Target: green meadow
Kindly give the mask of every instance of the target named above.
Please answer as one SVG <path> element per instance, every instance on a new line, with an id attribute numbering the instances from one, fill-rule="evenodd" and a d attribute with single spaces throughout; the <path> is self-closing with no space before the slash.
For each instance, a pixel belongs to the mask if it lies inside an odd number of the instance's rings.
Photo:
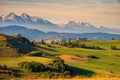
<path id="1" fill-rule="evenodd" d="M 39 62 L 45 64 L 51 60 L 53 60 L 49 58 L 37 57 L 31 57 L 25 56 L 23 57 L 1 57 L 0 60 L 0 64 L 3 65 L 7 65 L 9 67 L 18 67 L 18 63 L 26 61 L 29 62 L 33 61 L 32 62 L 36 61 L 34 62 Z"/>
<path id="2" fill-rule="evenodd" d="M 111 46 L 117 46 L 115 47 L 120 48 L 120 40 L 106 40 L 108 41 L 104 40 L 105 41 L 101 40 L 98 40 L 100 41 L 95 41 L 81 42 L 79 43 L 83 43 L 90 46 L 95 45 L 99 46 L 100 47 L 105 49 L 103 50 L 96 50 L 92 49 L 78 48 L 71 48 L 55 45 L 51 46 L 53 47 L 48 47 L 45 45 L 39 45 L 43 48 L 52 52 L 56 54 L 67 55 L 85 57 L 92 55 L 98 57 L 99 59 L 90 58 L 89 57 L 88 62 L 83 63 L 79 62 L 71 62 L 67 61 L 69 62 L 66 61 L 66 63 L 72 66 L 79 68 L 88 70 L 93 71 L 97 74 L 104 75 L 120 75 L 120 68 L 119 70 L 120 64 L 120 59 L 119 54 L 120 56 L 120 50 L 113 50 L 112 51 Z M 117 55 L 119 56 L 116 56 Z"/>
<path id="3" fill-rule="evenodd" d="M 104 49 L 102 50 L 91 49 L 79 48 L 71 48 L 54 44 L 52 46 L 52 43 L 50 48 L 49 46 L 37 43 L 36 45 L 40 46 L 40 48 L 44 49 L 44 50 L 49 52 L 51 53 L 58 54 L 62 56 L 68 55 L 67 56 L 69 57 L 63 57 L 63 61 L 65 59 L 69 59 L 64 61 L 66 62 L 65 63 L 71 66 L 76 68 L 75 70 L 81 69 L 85 71 L 88 71 L 88 75 L 90 71 L 91 72 L 94 72 L 94 76 L 93 74 L 92 77 L 97 77 L 95 76 L 104 77 L 112 77 L 110 76 L 115 77 L 120 77 L 120 50 L 113 50 L 112 51 L 111 46 L 117 46 L 115 47 L 120 48 L 120 40 L 108 40 L 106 41 L 101 40 L 97 41 L 93 41 L 81 42 L 79 43 L 85 44 L 89 46 L 96 45 Z M 39 62 L 45 64 L 51 61 L 52 59 L 48 57 L 33 57 L 27 56 L 23 56 L 21 57 L 1 57 L 0 60 L 0 65 L 7 65 L 8 67 L 17 68 L 18 68 L 18 63 L 25 61 L 31 62 L 32 61 Z M 76 57 L 76 56 L 80 58 L 84 58 L 87 60 L 85 61 L 80 60 L 82 61 L 77 61 L 77 59 L 73 60 L 72 59 L 71 57 Z M 94 56 L 98 58 L 87 57 L 90 56 Z"/>

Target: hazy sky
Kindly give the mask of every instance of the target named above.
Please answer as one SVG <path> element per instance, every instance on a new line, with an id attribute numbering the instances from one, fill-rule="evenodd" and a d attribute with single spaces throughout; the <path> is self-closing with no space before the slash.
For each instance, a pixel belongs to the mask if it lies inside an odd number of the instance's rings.
<path id="1" fill-rule="evenodd" d="M 82 22 L 80 21 L 88 22 L 96 26 L 100 26 L 102 25 L 108 27 L 112 27 L 117 28 L 119 26 L 120 28 L 120 0 L 0 0 L 0 15 L 7 14 L 11 12 L 14 12 L 19 15 L 22 13 L 26 13 L 33 16 L 38 16 L 48 20 L 57 24 L 61 24 L 65 23 L 70 20 L 78 21 Z"/>

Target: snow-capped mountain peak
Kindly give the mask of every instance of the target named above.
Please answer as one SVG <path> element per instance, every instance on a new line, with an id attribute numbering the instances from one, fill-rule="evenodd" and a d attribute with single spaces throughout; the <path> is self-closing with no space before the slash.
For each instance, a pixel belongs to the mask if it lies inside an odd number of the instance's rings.
<path id="1" fill-rule="evenodd" d="M 0 21 L 5 22 L 3 23 L 16 24 L 22 24 L 22 25 L 26 24 L 31 25 L 31 24 L 38 25 L 45 25 L 56 26 L 54 24 L 50 22 L 39 17 L 35 17 L 34 15 L 34 17 L 29 15 L 25 13 L 22 13 L 20 16 L 15 14 L 16 13 L 12 12 L 7 15 L 4 15 L 0 16 Z"/>
<path id="2" fill-rule="evenodd" d="M 69 22 L 65 25 L 68 26 L 78 26 L 78 23 L 74 21 L 67 21 Z"/>
<path id="3" fill-rule="evenodd" d="M 12 20 L 16 20 L 14 19 L 18 16 L 13 12 L 12 12 L 7 15 L 3 15 L 2 17 L 2 21 L 3 21 L 7 19 Z"/>
<path id="4" fill-rule="evenodd" d="M 31 17 L 27 14 L 25 13 L 22 13 L 21 16 L 23 19 L 27 19 Z"/>
<path id="5" fill-rule="evenodd" d="M 46 32 L 51 32 L 49 31 L 57 32 L 61 32 L 76 33 L 92 33 L 97 32 L 112 33 L 120 33 L 120 30 L 117 30 L 120 28 L 115 29 L 111 28 L 103 27 L 98 28 L 91 24 L 86 22 L 85 22 L 69 21 L 68 23 L 63 25 L 62 27 L 59 25 L 57 25 L 51 22 L 40 17 L 32 16 L 29 15 L 25 13 L 20 14 L 22 15 L 17 15 L 13 12 L 9 13 L 8 15 L 4 15 L 0 16 L 0 26 L 5 25 L 22 25 L 32 28 L 30 27 L 37 29 L 39 29 Z"/>
<path id="6" fill-rule="evenodd" d="M 33 15 L 32 20 L 36 22 L 43 20 L 43 19 L 39 17 L 34 16 Z"/>
<path id="7" fill-rule="evenodd" d="M 17 15 L 13 12 L 12 12 L 10 13 L 5 17 L 15 16 Z"/>
<path id="8" fill-rule="evenodd" d="M 79 27 L 83 26 L 81 27 L 89 27 L 94 26 L 92 24 L 85 22 L 80 22 L 70 21 L 64 26 L 68 26 L 75 27 L 75 26 Z"/>
<path id="9" fill-rule="evenodd" d="M 89 27 L 94 26 L 92 24 L 85 22 L 80 22 L 79 25 L 81 25 Z"/>
<path id="10" fill-rule="evenodd" d="M 43 24 L 50 24 L 48 23 L 52 24 L 50 22 L 39 17 L 33 16 L 32 19 L 32 21 L 36 22 L 34 23 Z"/>

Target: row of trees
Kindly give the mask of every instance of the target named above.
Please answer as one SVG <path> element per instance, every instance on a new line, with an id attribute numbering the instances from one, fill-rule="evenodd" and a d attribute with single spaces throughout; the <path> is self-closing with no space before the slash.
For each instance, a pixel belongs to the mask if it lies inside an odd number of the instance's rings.
<path id="1" fill-rule="evenodd" d="M 61 41 L 57 42 L 56 42 L 53 40 L 52 40 L 49 45 L 46 43 L 45 42 L 42 38 L 41 43 L 42 44 L 46 44 L 49 46 L 47 47 L 51 47 L 51 45 L 50 44 L 55 44 L 68 47 L 71 48 L 81 48 L 94 49 L 102 50 L 104 49 L 100 47 L 95 45 L 89 46 L 85 44 L 79 42 L 86 41 L 88 41 L 87 38 L 81 38 L 74 40 L 76 39 L 71 39 L 71 38 L 68 40 L 67 41 L 64 37 Z M 115 46 L 112 45 L 111 48 L 113 50 L 120 50 L 120 49 Z M 111 40 L 116 40 L 114 38 Z"/>
<path id="2" fill-rule="evenodd" d="M 88 39 L 87 38 L 83 38 L 79 37 L 78 39 L 74 39 L 70 38 L 68 40 L 65 38 L 63 38 L 60 42 L 66 43 L 67 42 L 71 42 L 73 40 L 84 41 L 88 41 Z M 40 42 L 42 44 L 46 44 L 45 40 L 43 39 L 41 39 Z M 54 44 L 60 43 L 58 42 L 60 41 L 56 42 L 53 40 L 49 43 Z"/>
<path id="3" fill-rule="evenodd" d="M 70 38 L 67 42 L 66 39 L 62 39 L 62 41 L 61 42 L 57 42 L 51 41 L 51 44 L 55 44 L 68 47 L 71 48 L 81 48 L 94 49 L 103 49 L 98 46 L 92 45 L 93 46 L 89 46 L 87 45 L 79 42 L 84 41 L 88 41 L 87 38 L 80 38 L 77 40 L 73 39 L 75 40 L 73 40 Z"/>

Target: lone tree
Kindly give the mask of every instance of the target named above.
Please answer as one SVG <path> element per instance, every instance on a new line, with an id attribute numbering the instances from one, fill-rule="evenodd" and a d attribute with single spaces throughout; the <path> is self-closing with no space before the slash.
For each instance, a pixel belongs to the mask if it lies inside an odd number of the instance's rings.
<path id="1" fill-rule="evenodd" d="M 79 41 L 82 40 L 81 36 L 80 38 L 79 36 Z"/>
<path id="2" fill-rule="evenodd" d="M 69 38 L 68 44 L 71 45 L 72 44 L 71 40 L 73 39 Z"/>
<path id="3" fill-rule="evenodd" d="M 112 51 L 113 50 L 116 50 L 117 49 L 116 46 L 111 46 Z"/>
<path id="4" fill-rule="evenodd" d="M 114 36 L 112 39 L 113 40 L 115 40 Z"/>
<path id="5" fill-rule="evenodd" d="M 44 39 L 41 39 L 41 44 L 45 44 L 45 43 Z"/>
<path id="6" fill-rule="evenodd" d="M 22 36 L 19 32 L 17 35 L 14 36 L 17 38 L 22 38 Z"/>
<path id="7" fill-rule="evenodd" d="M 64 60 L 63 60 L 58 57 L 57 57 L 48 64 L 46 66 L 55 71 L 62 72 L 66 71 L 67 69 L 67 65 L 65 65 Z"/>
<path id="8" fill-rule="evenodd" d="M 63 38 L 61 42 L 61 43 L 62 46 L 66 46 L 66 42 L 67 43 L 65 38 Z"/>

